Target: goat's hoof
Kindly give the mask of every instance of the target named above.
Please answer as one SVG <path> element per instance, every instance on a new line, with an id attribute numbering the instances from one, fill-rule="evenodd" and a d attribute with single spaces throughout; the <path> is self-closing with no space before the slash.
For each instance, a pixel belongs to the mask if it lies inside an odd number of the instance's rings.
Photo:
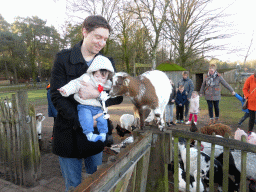
<path id="1" fill-rule="evenodd" d="M 166 129 L 165 128 L 161 126 L 160 128 L 159 126 L 160 131 L 164 132 Z"/>

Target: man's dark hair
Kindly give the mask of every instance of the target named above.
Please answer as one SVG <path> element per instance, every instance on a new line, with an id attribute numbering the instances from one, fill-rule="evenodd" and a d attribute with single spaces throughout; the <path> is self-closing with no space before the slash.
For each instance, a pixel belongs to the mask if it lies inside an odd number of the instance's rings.
<path id="1" fill-rule="evenodd" d="M 110 26 L 105 18 L 99 15 L 92 15 L 94 16 L 89 16 L 86 18 L 85 19 L 82 25 L 82 28 L 85 28 L 87 31 L 89 33 L 95 29 L 100 27 L 105 28 L 109 30 L 110 33 L 112 29 L 111 26 Z"/>

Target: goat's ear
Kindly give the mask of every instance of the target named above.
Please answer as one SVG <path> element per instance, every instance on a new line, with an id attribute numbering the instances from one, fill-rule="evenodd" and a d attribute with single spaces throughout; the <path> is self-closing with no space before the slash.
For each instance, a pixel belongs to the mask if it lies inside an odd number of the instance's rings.
<path id="1" fill-rule="evenodd" d="M 125 86 L 129 86 L 129 84 L 130 80 L 126 78 L 123 80 L 123 85 Z"/>

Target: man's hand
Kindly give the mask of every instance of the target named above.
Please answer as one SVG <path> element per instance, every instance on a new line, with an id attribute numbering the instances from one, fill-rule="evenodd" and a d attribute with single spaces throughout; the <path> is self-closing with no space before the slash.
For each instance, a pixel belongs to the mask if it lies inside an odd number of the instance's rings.
<path id="1" fill-rule="evenodd" d="M 90 83 L 86 83 L 82 81 L 80 82 L 83 86 L 80 89 L 78 93 L 79 93 L 79 97 L 84 100 L 89 99 L 96 99 L 100 94 L 100 92 Z"/>

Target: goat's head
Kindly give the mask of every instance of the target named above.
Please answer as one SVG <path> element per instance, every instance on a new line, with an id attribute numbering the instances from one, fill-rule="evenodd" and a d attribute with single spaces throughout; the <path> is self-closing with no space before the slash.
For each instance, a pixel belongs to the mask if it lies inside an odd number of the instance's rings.
<path id="1" fill-rule="evenodd" d="M 128 88 L 130 81 L 129 77 L 130 77 L 127 73 L 123 72 L 119 72 L 114 75 L 112 79 L 113 83 L 112 87 L 109 94 L 112 97 L 121 96 L 126 94 L 128 92 Z"/>

